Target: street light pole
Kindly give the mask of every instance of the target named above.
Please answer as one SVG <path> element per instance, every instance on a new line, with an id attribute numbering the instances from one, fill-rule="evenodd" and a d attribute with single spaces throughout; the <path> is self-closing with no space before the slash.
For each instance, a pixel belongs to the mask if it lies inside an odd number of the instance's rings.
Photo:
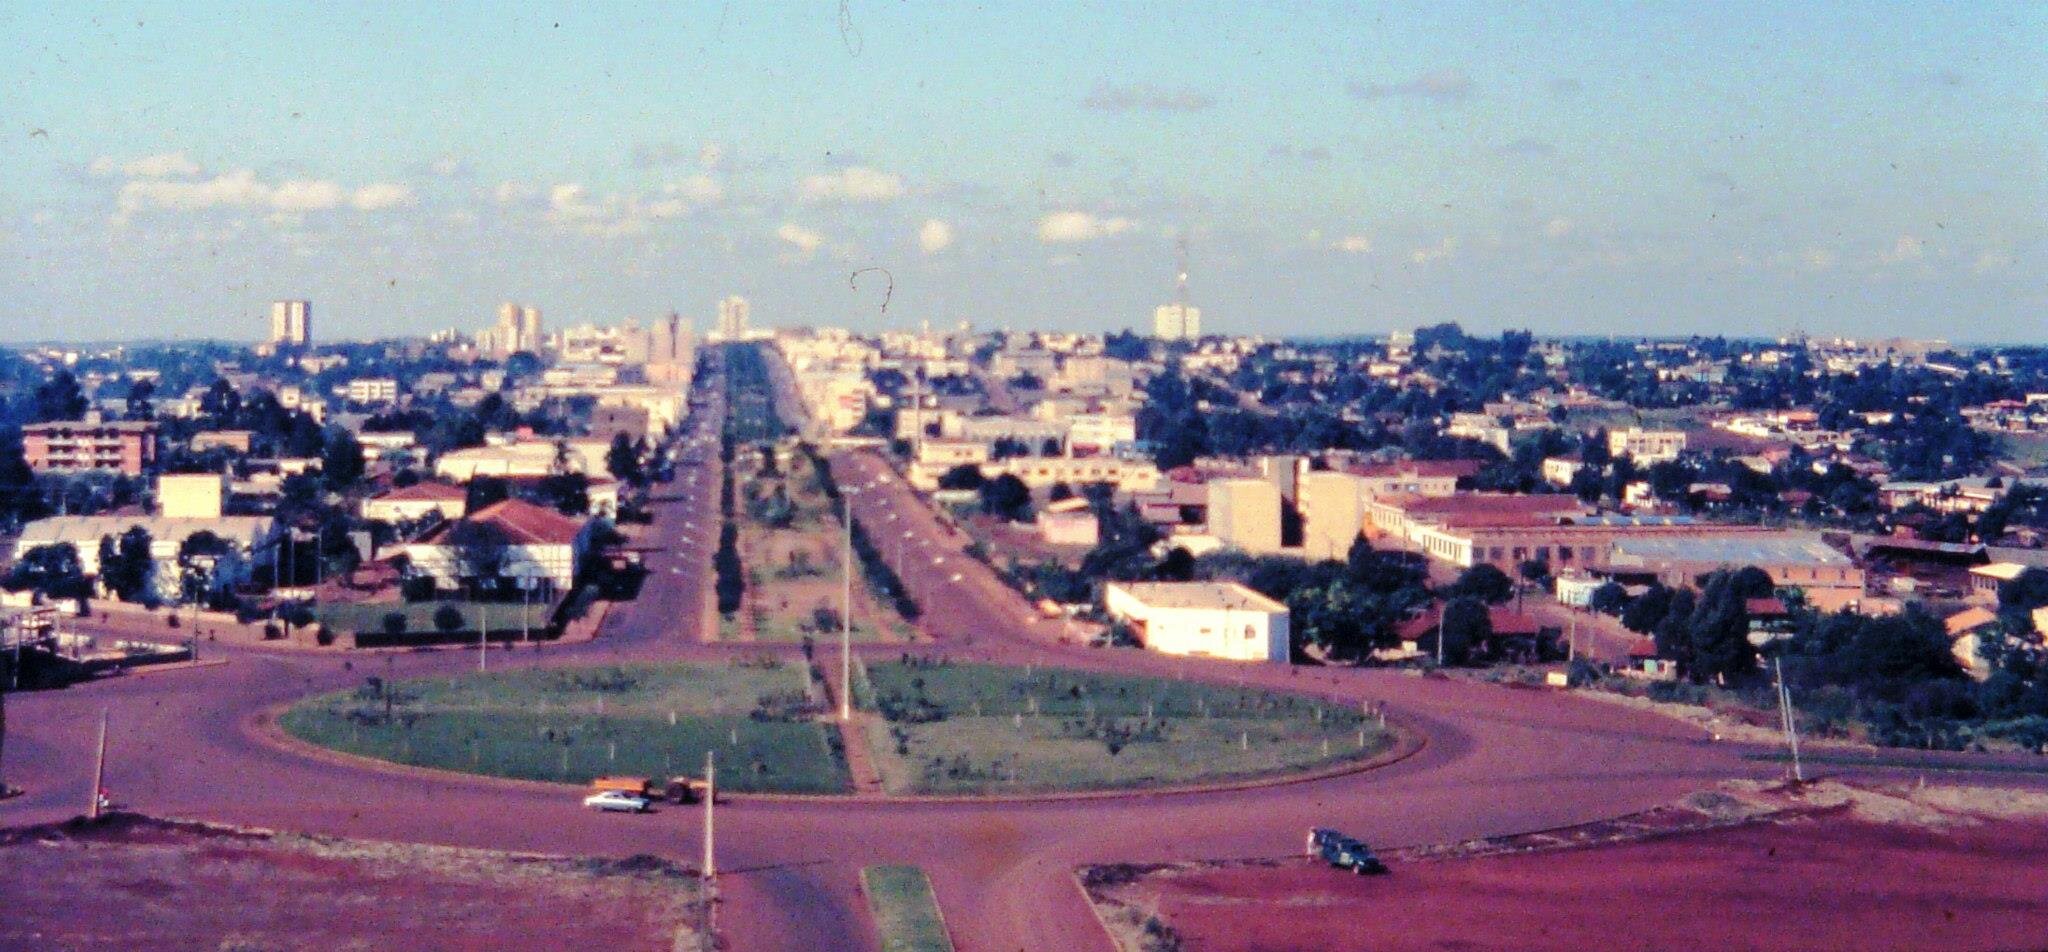
<path id="1" fill-rule="evenodd" d="M 849 486 L 842 486 L 841 500 L 844 523 L 844 542 L 842 562 L 843 589 L 842 596 L 840 721 L 851 720 L 851 672 L 850 651 L 852 572 L 852 500 L 857 490 Z"/>
<path id="2" fill-rule="evenodd" d="M 1773 652 L 1773 667 L 1781 713 L 1782 726 L 1787 739 L 1792 764 L 1793 778 L 1795 782 L 1803 783 L 1804 779 L 1796 723 L 1789 695 L 1789 690 L 1784 681 L 1782 670 L 1782 654 Z"/>

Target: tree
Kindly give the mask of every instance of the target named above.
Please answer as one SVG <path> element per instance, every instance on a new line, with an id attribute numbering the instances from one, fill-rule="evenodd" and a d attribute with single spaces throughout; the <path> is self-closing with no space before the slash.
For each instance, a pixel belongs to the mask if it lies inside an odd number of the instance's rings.
<path id="1" fill-rule="evenodd" d="M 180 571 L 179 588 L 181 601 L 190 604 L 204 601 L 211 592 L 219 561 L 232 551 L 232 545 L 211 531 L 201 530 L 187 537 L 180 545 L 177 558 Z"/>
<path id="2" fill-rule="evenodd" d="M 1446 591 L 1452 597 L 1470 597 L 1489 604 L 1501 604 L 1513 597 L 1515 587 L 1513 581 L 1500 569 L 1488 563 L 1481 563 L 1465 570 Z"/>
<path id="3" fill-rule="evenodd" d="M 0 428 L 0 517 L 13 523 L 39 517 L 45 509 L 33 469 L 27 464 L 21 432 L 17 427 Z"/>
<path id="4" fill-rule="evenodd" d="M 570 472 L 551 475 L 543 478 L 535 487 L 535 491 L 542 499 L 562 513 L 570 516 L 589 513 L 589 478 L 582 474 Z"/>
<path id="5" fill-rule="evenodd" d="M 986 481 L 979 467 L 972 464 L 961 464 L 951 468 L 941 475 L 938 481 L 939 488 L 946 490 L 979 490 Z"/>
<path id="6" fill-rule="evenodd" d="M 1050 489 L 1048 495 L 1049 501 L 1057 502 L 1072 498 L 1075 494 L 1071 486 L 1062 481 L 1054 483 Z"/>
<path id="7" fill-rule="evenodd" d="M 432 616 L 432 622 L 438 631 L 445 635 L 451 635 L 461 630 L 465 623 L 464 615 L 457 607 L 451 604 L 443 604 L 436 609 Z"/>
<path id="8" fill-rule="evenodd" d="M 2030 612 L 2037 608 L 2048 606 L 2048 569 L 2028 567 L 2011 580 L 2000 583 L 1998 590 L 1998 599 L 2001 610 L 2008 612 Z"/>
<path id="9" fill-rule="evenodd" d="M 1629 601 L 1626 591 L 1620 584 L 1609 581 L 1595 588 L 1588 598 L 1588 608 L 1599 613 L 1613 615 L 1622 611 Z"/>
<path id="10" fill-rule="evenodd" d="M 1621 621 L 1624 627 L 1639 634 L 1649 635 L 1654 632 L 1669 612 L 1673 599 L 1673 591 L 1660 583 L 1654 583 L 1642 594 L 1629 601 L 1621 614 Z"/>
<path id="11" fill-rule="evenodd" d="M 1028 510 L 1030 499 L 1029 489 L 1016 475 L 1006 473 L 983 485 L 980 490 L 981 505 L 984 511 L 1012 521 L 1022 519 Z"/>
<path id="12" fill-rule="evenodd" d="M 323 475 L 330 487 L 339 490 L 352 486 L 360 479 L 366 469 L 363 449 L 359 441 L 347 431 L 337 427 L 328 431 L 321 454 Z"/>
<path id="13" fill-rule="evenodd" d="M 139 421 L 152 419 L 154 415 L 152 401 L 157 387 L 152 380 L 143 379 L 132 381 L 126 399 L 125 419 Z"/>
<path id="14" fill-rule="evenodd" d="M 70 599 L 84 599 L 91 594 L 91 584 L 84 574 L 80 557 L 74 544 L 66 542 L 34 546 L 23 554 L 9 570 L 0 585 L 10 591 L 34 590 L 49 598 Z"/>
<path id="15" fill-rule="evenodd" d="M 642 485 L 645 480 L 641 457 L 625 433 L 616 433 L 607 452 L 606 461 L 607 468 L 611 475 L 621 481 L 634 486 Z M 772 453 L 768 458 L 772 461 Z"/>
<path id="16" fill-rule="evenodd" d="M 70 371 L 60 369 L 47 381 L 37 387 L 33 397 L 33 414 L 36 422 L 78 420 L 84 416 L 89 403 L 76 379 Z"/>
<path id="17" fill-rule="evenodd" d="M 475 476 L 467 483 L 465 497 L 465 512 L 473 513 L 510 497 L 510 485 L 503 479 L 487 476 Z"/>
<path id="18" fill-rule="evenodd" d="M 385 634 L 394 639 L 402 637 L 408 629 L 408 620 L 406 614 L 400 611 L 393 611 L 384 615 L 381 621 L 381 627 Z"/>
<path id="19" fill-rule="evenodd" d="M 1461 665 L 1469 662 L 1474 648 L 1492 636 L 1490 612 L 1486 603 L 1475 597 L 1461 596 L 1453 598 L 1441 607 L 1441 655 L 1447 665 Z M 1437 634 L 1433 629 L 1426 640 L 1425 650 L 1433 654 L 1438 653 Z"/>
<path id="20" fill-rule="evenodd" d="M 132 526 L 117 539 L 110 536 L 102 538 L 100 546 L 100 580 L 123 601 L 139 601 L 146 595 L 155 563 L 151 551 L 153 541 L 148 531 L 140 526 Z"/>

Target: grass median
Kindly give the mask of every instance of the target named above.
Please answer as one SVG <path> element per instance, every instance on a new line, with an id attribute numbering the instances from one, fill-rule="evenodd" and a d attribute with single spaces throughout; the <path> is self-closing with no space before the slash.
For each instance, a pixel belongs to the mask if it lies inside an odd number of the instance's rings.
<path id="1" fill-rule="evenodd" d="M 862 885 L 875 921 L 882 952 L 952 952 L 953 948 L 928 879 L 919 868 L 912 866 L 870 866 L 862 870 Z"/>
<path id="2" fill-rule="evenodd" d="M 359 688 L 310 697 L 284 712 L 282 728 L 301 740 L 349 753 L 404 764 L 518 779 L 584 783 L 597 776 L 625 774 L 656 778 L 701 774 L 706 752 L 717 752 L 720 788 L 737 792 L 839 793 L 851 786 L 828 729 L 816 721 L 804 667 L 771 659 L 752 659 L 723 665 L 645 665 L 550 669 L 397 681 L 369 679 Z"/>
<path id="3" fill-rule="evenodd" d="M 1392 747 L 1393 734 L 1358 709 L 1304 696 L 1210 684 L 1068 670 L 906 660 L 868 666 L 864 705 L 881 715 L 868 724 L 866 737 L 887 790 L 900 794 L 1008 794 L 1171 786 L 1294 773 L 1377 756 Z"/>

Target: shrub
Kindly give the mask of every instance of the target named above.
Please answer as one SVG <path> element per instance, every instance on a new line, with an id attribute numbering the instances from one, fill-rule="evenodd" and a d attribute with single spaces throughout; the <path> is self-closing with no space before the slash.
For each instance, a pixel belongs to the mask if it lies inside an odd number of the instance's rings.
<path id="1" fill-rule="evenodd" d="M 465 622 L 463 614 L 456 606 L 445 604 L 436 609 L 432 617 L 432 621 L 435 627 L 444 634 L 452 634 L 462 629 Z"/>

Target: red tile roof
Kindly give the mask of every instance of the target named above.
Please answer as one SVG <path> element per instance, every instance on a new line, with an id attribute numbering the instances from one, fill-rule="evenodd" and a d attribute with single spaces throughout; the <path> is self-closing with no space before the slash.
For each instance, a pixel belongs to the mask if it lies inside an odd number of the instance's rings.
<path id="1" fill-rule="evenodd" d="M 583 522 L 553 510 L 516 499 L 507 499 L 491 505 L 458 521 L 445 523 L 420 540 L 421 544 L 456 546 L 504 545 L 571 545 L 582 529 Z"/>
<path id="2" fill-rule="evenodd" d="M 376 497 L 376 499 L 386 501 L 448 501 L 463 500 L 467 498 L 465 490 L 459 487 L 431 481 L 423 481 L 410 486 L 393 489 Z"/>

